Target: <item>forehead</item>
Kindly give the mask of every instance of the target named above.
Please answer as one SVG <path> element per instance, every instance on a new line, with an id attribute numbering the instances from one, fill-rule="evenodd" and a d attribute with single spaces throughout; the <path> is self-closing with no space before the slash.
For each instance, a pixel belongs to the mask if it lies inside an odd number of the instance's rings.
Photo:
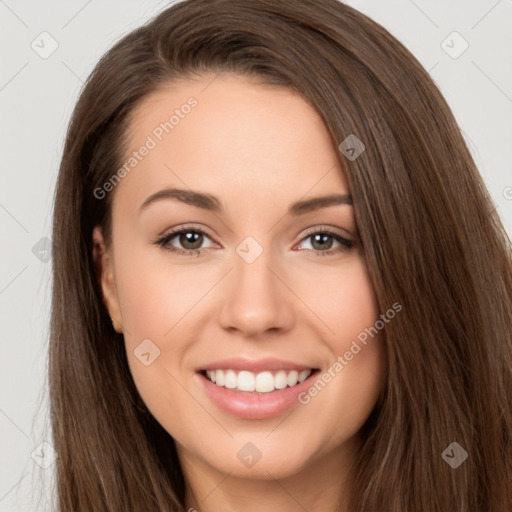
<path id="1" fill-rule="evenodd" d="M 264 199 L 271 206 L 273 198 L 291 203 L 304 196 L 347 191 L 336 148 L 321 117 L 303 98 L 291 89 L 260 84 L 251 78 L 231 75 L 223 76 L 206 74 L 193 79 L 183 79 L 172 83 L 149 96 L 134 110 L 127 126 L 128 147 L 121 166 L 130 160 L 134 164 L 118 187 L 117 195 L 123 188 L 131 203 L 141 204 L 145 197 L 161 188 L 172 186 L 195 189 L 226 197 L 226 201 Z"/>

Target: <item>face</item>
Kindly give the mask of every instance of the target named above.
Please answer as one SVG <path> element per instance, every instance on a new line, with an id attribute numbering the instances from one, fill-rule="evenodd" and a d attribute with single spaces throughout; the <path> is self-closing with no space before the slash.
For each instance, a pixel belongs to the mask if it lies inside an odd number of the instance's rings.
<path id="1" fill-rule="evenodd" d="M 383 341 L 367 334 L 380 316 L 359 245 L 349 191 L 332 141 L 320 117 L 302 98 L 289 89 L 261 85 L 246 77 L 204 75 L 199 79 L 178 82 L 146 99 L 135 111 L 129 127 L 130 142 L 120 183 L 106 193 L 113 193 L 113 236 L 111 246 L 95 255 L 101 267 L 102 288 L 109 312 L 123 334 L 131 372 L 139 393 L 156 419 L 175 440 L 184 467 L 203 467 L 248 478 L 287 477 L 357 447 L 357 433 L 373 409 L 381 389 L 385 370 Z M 102 247 L 101 229 L 95 228 L 94 241 Z M 311 202 L 327 196 L 330 200 Z"/>

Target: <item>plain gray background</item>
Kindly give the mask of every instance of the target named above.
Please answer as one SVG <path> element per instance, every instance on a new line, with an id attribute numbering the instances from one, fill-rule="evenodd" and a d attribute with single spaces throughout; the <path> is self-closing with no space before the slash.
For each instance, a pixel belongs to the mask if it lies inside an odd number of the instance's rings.
<path id="1" fill-rule="evenodd" d="M 51 215 L 53 191 L 67 123 L 83 82 L 103 53 L 117 40 L 171 3 L 160 1 L 30 1 L 0 0 L 0 34 L 2 49 L 0 56 L 0 143 L 1 147 L 0 232 L 2 243 L 0 271 L 1 350 L 0 393 L 0 512 L 51 510 L 44 496 L 38 504 L 31 489 L 48 489 L 52 481 L 52 447 L 40 443 L 52 440 L 45 428 L 47 398 L 45 387 L 51 283 L 51 262 L 45 248 L 51 235 Z M 450 104 L 508 231 L 512 234 L 512 170 L 510 156 L 512 130 L 512 0 L 351 0 L 346 2 L 378 21 L 411 50 L 430 73 Z"/>

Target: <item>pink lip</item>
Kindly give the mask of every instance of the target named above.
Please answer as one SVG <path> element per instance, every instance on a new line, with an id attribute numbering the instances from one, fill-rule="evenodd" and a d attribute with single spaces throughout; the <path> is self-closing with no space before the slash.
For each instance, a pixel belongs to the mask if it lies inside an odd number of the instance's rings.
<path id="1" fill-rule="evenodd" d="M 219 386 L 213 383 L 201 372 L 196 373 L 195 378 L 199 379 L 199 385 L 204 387 L 207 394 L 214 403 L 220 408 L 226 412 L 240 418 L 254 420 L 270 418 L 281 414 L 294 406 L 298 406 L 298 395 L 308 389 L 312 383 L 312 379 L 316 379 L 318 371 L 313 371 L 311 375 L 301 383 L 298 383 L 294 386 L 266 393 L 246 392 L 230 389 Z"/>
<path id="2" fill-rule="evenodd" d="M 222 369 L 223 370 L 231 369 L 240 371 L 244 370 L 256 373 L 266 371 L 289 370 L 287 371 L 295 370 L 300 371 L 314 368 L 313 367 L 273 358 L 264 358 L 256 360 L 253 360 L 241 358 L 232 358 L 228 359 L 220 360 L 198 368 L 197 371 Z"/>

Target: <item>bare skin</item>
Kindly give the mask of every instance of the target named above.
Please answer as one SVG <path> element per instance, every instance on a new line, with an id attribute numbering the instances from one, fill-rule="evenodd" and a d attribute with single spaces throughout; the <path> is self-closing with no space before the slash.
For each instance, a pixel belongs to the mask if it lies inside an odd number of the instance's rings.
<path id="1" fill-rule="evenodd" d="M 358 432 L 373 409 L 383 384 L 385 351 L 380 335 L 369 341 L 306 405 L 296 402 L 284 412 L 265 419 L 245 419 L 223 410 L 206 392 L 197 369 L 221 358 L 241 357 L 252 360 L 273 357 L 320 369 L 319 376 L 331 369 L 338 356 L 345 354 L 363 330 L 375 324 L 380 314 L 357 241 L 357 231 L 351 204 L 337 204 L 298 215 L 286 214 L 291 203 L 316 197 L 349 193 L 332 141 L 319 115 L 299 96 L 289 89 L 264 86 L 246 77 L 204 75 L 195 80 L 180 81 L 146 99 L 136 110 L 129 127 L 131 155 L 173 111 L 193 96 L 198 103 L 115 188 L 113 206 L 113 243 L 105 247 L 100 227 L 94 230 L 95 254 L 106 305 L 118 331 L 123 333 L 131 371 L 139 393 L 156 419 L 175 439 L 187 486 L 187 506 L 200 511 L 333 511 L 347 504 L 349 469 L 361 444 Z M 164 188 L 187 189 L 215 195 L 225 210 L 216 213 L 169 198 L 157 200 L 140 210 L 147 197 Z M 166 246 L 202 253 L 176 254 L 153 242 L 177 227 L 206 232 L 196 240 L 175 235 Z M 249 468 L 236 454 L 249 442 L 256 446 L 262 458 Z M 153 359 L 155 346 L 160 354 L 147 366 L 134 353 L 145 338 Z M 253 238 L 247 251 L 263 250 L 251 264 L 236 249 L 248 236 Z M 324 234 L 323 244 L 316 242 L 311 230 Z M 333 234 L 356 243 L 347 248 Z"/>

